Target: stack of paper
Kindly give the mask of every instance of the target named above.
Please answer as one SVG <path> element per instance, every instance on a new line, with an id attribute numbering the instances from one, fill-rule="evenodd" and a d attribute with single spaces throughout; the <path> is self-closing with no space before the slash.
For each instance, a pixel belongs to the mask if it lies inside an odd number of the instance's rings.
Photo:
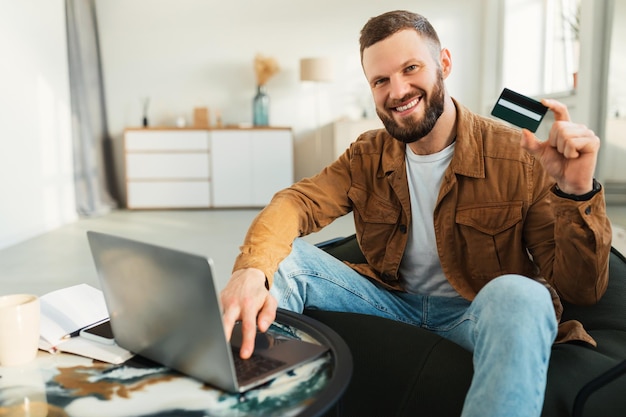
<path id="1" fill-rule="evenodd" d="M 52 292 L 40 297 L 41 312 L 40 339 L 39 348 L 53 353 L 59 351 L 71 353 L 115 364 L 124 362 L 134 355 L 115 344 L 109 345 L 86 339 L 79 335 L 79 330 L 101 321 L 109 317 L 103 294 L 100 290 L 86 284 L 80 284 Z"/>

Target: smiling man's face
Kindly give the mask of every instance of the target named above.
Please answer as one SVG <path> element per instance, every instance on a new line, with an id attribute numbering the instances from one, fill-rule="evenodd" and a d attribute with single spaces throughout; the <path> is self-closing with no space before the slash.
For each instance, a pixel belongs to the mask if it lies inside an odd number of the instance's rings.
<path id="1" fill-rule="evenodd" d="M 412 143 L 426 136 L 433 128 L 443 112 L 445 95 L 444 78 L 439 61 L 435 59 L 430 45 L 413 29 L 399 31 L 385 39 L 364 49 L 362 63 L 364 72 L 373 94 L 377 113 L 389 133 L 395 138 L 406 143 Z"/>

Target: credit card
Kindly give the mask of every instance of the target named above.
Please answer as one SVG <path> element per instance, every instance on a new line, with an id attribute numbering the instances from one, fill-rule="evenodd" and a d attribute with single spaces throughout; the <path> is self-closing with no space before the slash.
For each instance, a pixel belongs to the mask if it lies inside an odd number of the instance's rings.
<path id="1" fill-rule="evenodd" d="M 492 115 L 508 122 L 521 128 L 525 128 L 535 133 L 548 109 L 546 106 L 535 100 L 506 88 L 504 88 L 491 113 Z"/>

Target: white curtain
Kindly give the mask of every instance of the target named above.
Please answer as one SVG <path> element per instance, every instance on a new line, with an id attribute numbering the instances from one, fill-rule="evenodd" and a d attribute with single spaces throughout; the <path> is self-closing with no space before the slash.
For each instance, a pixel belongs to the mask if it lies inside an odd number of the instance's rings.
<path id="1" fill-rule="evenodd" d="M 72 115 L 74 165 L 75 169 L 74 178 L 78 214 L 82 216 L 95 216 L 107 213 L 117 205 L 113 197 L 117 194 L 113 175 L 112 142 L 107 130 L 105 100 L 100 58 L 95 4 L 94 0 L 66 0 L 67 34 Z"/>

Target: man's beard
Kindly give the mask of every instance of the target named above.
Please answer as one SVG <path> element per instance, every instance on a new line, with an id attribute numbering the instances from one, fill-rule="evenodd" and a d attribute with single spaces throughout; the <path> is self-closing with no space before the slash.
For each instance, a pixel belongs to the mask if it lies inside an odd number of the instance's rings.
<path id="1" fill-rule="evenodd" d="M 403 126 L 397 123 L 393 118 L 377 108 L 376 112 L 383 123 L 388 133 L 396 139 L 404 143 L 412 143 L 422 138 L 432 131 L 437 121 L 444 111 L 444 97 L 443 78 L 439 73 L 439 79 L 431 95 L 425 103 L 425 112 L 423 118 L 419 120 L 406 119 Z"/>

